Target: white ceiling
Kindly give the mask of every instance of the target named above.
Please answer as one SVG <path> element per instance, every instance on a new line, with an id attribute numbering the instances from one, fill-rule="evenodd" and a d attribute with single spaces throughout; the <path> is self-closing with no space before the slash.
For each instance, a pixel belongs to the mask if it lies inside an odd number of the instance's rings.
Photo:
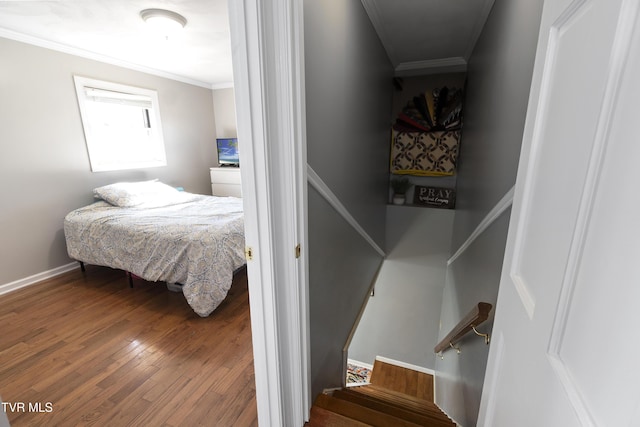
<path id="1" fill-rule="evenodd" d="M 231 54 L 227 0 L 54 0 L 48 1 L 32 0 L 28 1 L 0 1 L 0 28 L 11 31 L 0 31 L 0 36 L 20 39 L 24 35 L 23 41 L 59 49 L 72 48 L 69 52 L 79 54 L 98 54 L 94 58 L 149 71 L 158 70 L 173 77 L 179 76 L 186 81 L 211 87 L 230 85 L 232 81 Z M 182 15 L 188 20 L 183 32 L 167 40 L 148 31 L 138 12 L 149 8 L 159 8 L 171 10 Z M 49 45 L 41 41 L 54 42 Z M 85 52 L 74 52 L 75 48 Z"/>
<path id="2" fill-rule="evenodd" d="M 379 36 L 396 71 L 396 75 L 405 75 L 452 71 L 464 71 L 469 58 L 495 0 L 361 0 Z"/>
<path id="3" fill-rule="evenodd" d="M 27 42 L 174 78 L 207 87 L 223 87 L 232 85 L 232 73 L 227 0 L 0 0 L 0 36 Z M 456 70 L 466 67 L 466 62 L 485 22 L 494 0 L 361 0 L 398 74 L 403 75 Z M 171 10 L 184 16 L 188 22 L 184 30 L 178 35 L 165 40 L 149 33 L 139 15 L 140 11 L 149 8 L 161 8 Z"/>

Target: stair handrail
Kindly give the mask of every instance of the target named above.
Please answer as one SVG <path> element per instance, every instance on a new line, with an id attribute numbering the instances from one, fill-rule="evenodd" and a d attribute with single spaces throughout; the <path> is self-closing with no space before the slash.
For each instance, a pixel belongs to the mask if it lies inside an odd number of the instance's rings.
<path id="1" fill-rule="evenodd" d="M 442 352 L 447 349 L 454 348 L 459 354 L 461 350 L 454 345 L 465 335 L 473 330 L 476 334 L 484 337 L 486 344 L 489 344 L 489 335 L 479 333 L 475 328 L 488 319 L 490 312 L 492 308 L 492 304 L 484 302 L 479 302 L 441 341 L 435 346 L 434 351 L 437 354 Z"/>

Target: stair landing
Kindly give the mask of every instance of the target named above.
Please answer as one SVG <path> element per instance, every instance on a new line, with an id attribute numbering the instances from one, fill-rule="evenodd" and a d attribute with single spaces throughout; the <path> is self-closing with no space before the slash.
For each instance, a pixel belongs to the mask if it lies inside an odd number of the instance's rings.
<path id="1" fill-rule="evenodd" d="M 387 389 L 432 402 L 434 401 L 434 396 L 433 392 L 434 386 L 434 380 L 432 375 L 425 373 L 376 360 L 371 374 L 370 383 Z"/>
<path id="2" fill-rule="evenodd" d="M 419 426 L 440 427 L 456 427 L 454 423 L 433 403 L 433 379 L 431 375 L 422 373 L 382 362 L 375 361 L 371 378 L 371 384 L 346 388 L 325 393 L 318 396 L 311 411 L 310 421 L 304 426 L 313 427 L 358 427 L 362 426 L 395 427 L 415 427 Z"/>

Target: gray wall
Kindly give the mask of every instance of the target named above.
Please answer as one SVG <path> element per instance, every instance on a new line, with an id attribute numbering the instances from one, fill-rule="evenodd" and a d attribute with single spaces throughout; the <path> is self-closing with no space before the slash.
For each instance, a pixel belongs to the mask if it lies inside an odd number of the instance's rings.
<path id="1" fill-rule="evenodd" d="M 454 232 L 453 252 L 463 243 L 487 213 L 515 183 L 517 169 L 533 67 L 543 0 L 496 0 L 489 17 L 468 64 L 466 101 L 464 107 L 464 118 L 457 186 L 458 194 Z"/>
<path id="2" fill-rule="evenodd" d="M 542 0 L 496 0 L 487 22 L 469 61 L 467 76 L 467 89 L 457 186 L 458 191 L 451 252 L 455 253 L 486 215 L 515 183 L 541 14 Z M 484 232 L 448 269 L 442 309 L 440 338 L 444 337 L 459 320 L 481 299 L 491 303 L 496 300 L 509 216 L 505 213 Z M 475 426 L 488 349 L 471 350 L 463 348 L 463 353 L 458 357 L 448 352 L 444 361 L 436 360 L 436 401 L 447 413 L 464 426 Z"/>
<path id="3" fill-rule="evenodd" d="M 314 398 L 326 388 L 340 387 L 343 382 L 343 350 L 361 307 L 367 297 L 371 281 L 382 260 L 380 256 L 328 203 L 315 189 L 309 187 L 309 279 L 311 372 L 312 394 Z"/>
<path id="4" fill-rule="evenodd" d="M 387 213 L 387 225 L 386 236 L 388 253 L 375 284 L 375 296 L 370 298 L 349 348 L 349 358 L 372 365 L 377 355 L 433 370 L 436 366 L 433 350 L 438 338 L 440 314 L 454 214 L 454 210 L 389 205 Z"/>
<path id="5" fill-rule="evenodd" d="M 0 193 L 3 202 L 0 212 L 0 233 L 3 243 L 0 247 L 0 286 L 69 263 L 62 228 L 64 217 L 69 211 L 92 202 L 91 190 L 95 187 L 121 180 L 139 180 L 156 178 L 194 193 L 210 194 L 211 189 L 208 169 L 216 161 L 212 94 L 210 90 L 6 39 L 0 38 L 0 55 L 2 62 L 0 73 L 0 176 L 3 182 Z M 127 171 L 91 173 L 73 81 L 73 74 L 158 90 L 168 165 L 164 167 Z"/>
<path id="6" fill-rule="evenodd" d="M 384 232 L 386 212 L 389 130 L 392 89 L 392 69 L 385 52 L 360 2 L 336 0 L 318 1 L 306 0 L 304 4 L 305 36 L 305 68 L 308 162 L 380 247 L 384 247 Z M 381 258 L 322 200 L 318 194 L 309 190 L 310 321 L 311 369 L 312 392 L 314 397 L 324 388 L 340 386 L 342 382 L 342 351 Z"/>
<path id="7" fill-rule="evenodd" d="M 383 248 L 384 242 L 386 192 L 390 135 L 393 69 L 366 13 L 360 2 L 335 0 L 312 1 L 304 1 L 307 134 L 308 163 L 327 184 L 376 242 Z"/>
<path id="8" fill-rule="evenodd" d="M 448 267 L 442 303 L 443 307 L 440 322 L 439 341 L 479 302 L 488 302 L 494 306 L 489 320 L 477 328 L 482 333 L 492 330 L 493 316 L 496 304 L 498 288 L 510 215 L 508 209 L 483 233 L 479 236 L 467 250 Z M 459 356 L 454 350 L 444 351 L 444 359 L 435 357 L 437 403 L 457 422 L 464 426 L 475 426 L 476 424 L 489 348 L 480 337 L 470 333 L 461 340 L 458 344 L 462 351 Z"/>

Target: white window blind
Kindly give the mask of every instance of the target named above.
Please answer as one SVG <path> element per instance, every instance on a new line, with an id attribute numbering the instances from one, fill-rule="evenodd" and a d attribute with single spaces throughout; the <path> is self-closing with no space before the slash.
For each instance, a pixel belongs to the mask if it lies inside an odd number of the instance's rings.
<path id="1" fill-rule="evenodd" d="M 76 89 L 92 172 L 103 171 L 166 166 L 166 157 L 162 133 L 157 93 L 155 91 L 75 76 Z"/>

